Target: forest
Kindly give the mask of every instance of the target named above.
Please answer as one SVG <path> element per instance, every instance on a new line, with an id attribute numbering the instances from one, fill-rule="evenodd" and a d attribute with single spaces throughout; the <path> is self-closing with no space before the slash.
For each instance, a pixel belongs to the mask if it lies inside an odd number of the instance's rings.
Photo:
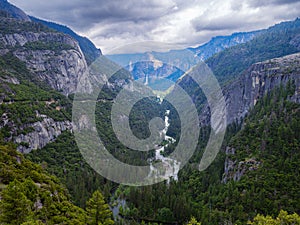
<path id="1" fill-rule="evenodd" d="M 4 49 L 0 57 L 0 224 L 6 225 L 77 224 L 99 225 L 124 224 L 173 225 L 177 224 L 198 225 L 234 224 L 273 225 L 300 225 L 300 104 L 292 100 L 299 92 L 299 85 L 292 79 L 263 94 L 245 116 L 228 125 L 222 147 L 213 163 L 204 171 L 199 171 L 198 164 L 202 157 L 212 129 L 209 125 L 203 125 L 200 130 L 197 148 L 189 162 L 179 171 L 178 179 L 173 179 L 149 186 L 138 187 L 115 183 L 97 173 L 84 159 L 77 145 L 73 129 L 66 129 L 40 149 L 31 149 L 29 154 L 20 154 L 18 147 L 31 147 L 29 142 L 16 143 L 16 138 L 37 132 L 36 123 L 43 123 L 45 119 L 51 119 L 56 122 L 72 121 L 72 103 L 75 94 L 64 95 L 61 90 L 55 90 L 28 68 L 27 63 L 16 56 L 16 51 L 51 51 L 57 55 L 74 47 L 53 41 L 47 42 L 37 41 L 19 45 L 6 47 L 0 41 L 0 48 Z M 261 35 L 246 43 L 229 48 L 209 58 L 206 62 L 212 69 L 223 88 L 242 75 L 254 63 L 299 52 L 299 37 L 300 19 L 276 25 L 264 31 Z M 144 165 L 149 166 L 156 153 L 154 149 L 147 152 L 133 151 L 121 143 L 114 132 L 111 122 L 111 111 L 116 97 L 125 85 L 133 81 L 131 76 L 124 68 L 107 80 L 102 91 L 98 95 L 95 113 L 96 127 L 101 139 L 111 154 L 120 161 L 137 166 Z M 170 103 L 157 97 L 151 97 L 143 99 L 135 104 L 130 113 L 130 127 L 134 135 L 140 139 L 150 137 L 149 121 L 156 116 L 164 120 L 166 110 L 170 110 L 168 135 L 177 141 L 168 144 L 165 139 L 161 146 L 166 145 L 163 155 L 167 156 L 173 152 L 180 138 L 181 131 L 179 114 Z M 22 32 L 62 32 L 52 29 L 56 28 L 75 36 L 69 29 L 53 24 L 48 28 L 47 23 L 18 21 L 0 9 L 0 26 L 1 36 Z M 192 79 L 186 76 L 177 82 L 191 97 L 200 115 L 206 100 L 204 94 Z M 90 42 L 82 41 L 88 52 L 90 63 L 98 54 Z M 299 63 L 295 62 L 287 68 L 288 74 L 299 74 Z M 276 74 L 270 79 L 284 79 Z M 109 68 L 114 63 L 105 65 Z"/>

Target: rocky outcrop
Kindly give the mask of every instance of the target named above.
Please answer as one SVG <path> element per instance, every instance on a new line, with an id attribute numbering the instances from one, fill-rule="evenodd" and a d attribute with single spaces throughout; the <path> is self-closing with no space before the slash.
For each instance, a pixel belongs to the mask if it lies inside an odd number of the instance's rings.
<path id="1" fill-rule="evenodd" d="M 230 85 L 225 89 L 224 93 L 226 100 L 228 113 L 228 117 L 227 121 L 230 123 L 245 116 L 254 105 L 266 94 L 275 88 L 281 85 L 286 86 L 289 81 L 295 82 L 296 89 L 294 94 L 291 98 L 292 101 L 300 103 L 300 53 L 295 54 L 254 64 L 235 82 Z"/>
<path id="2" fill-rule="evenodd" d="M 15 54 L 21 60 L 26 62 L 27 68 L 37 75 L 40 79 L 48 84 L 54 89 L 59 91 L 66 95 L 68 95 L 75 92 L 78 84 L 81 79 L 85 79 L 88 69 L 85 61 L 81 52 L 74 49 L 69 50 L 62 50 L 58 56 L 54 51 L 48 50 L 38 50 L 34 51 L 20 50 L 16 51 Z M 86 88 L 87 91 L 92 89 L 88 82 Z"/>
<path id="3" fill-rule="evenodd" d="M 300 103 L 300 53 L 297 53 L 283 57 L 253 64 L 250 68 L 245 71 L 237 80 L 226 86 L 223 90 L 223 94 L 225 98 L 227 111 L 227 123 L 230 124 L 235 121 L 240 120 L 248 114 L 250 109 L 254 107 L 258 101 L 260 99 L 266 94 L 275 88 L 281 85 L 286 86 L 290 80 L 295 84 L 296 88 L 294 95 L 290 99 L 291 101 Z M 206 125 L 209 124 L 209 106 L 206 104 L 203 108 L 200 118 L 201 123 Z"/>
<path id="4" fill-rule="evenodd" d="M 20 84 L 20 82 L 17 78 L 13 77 L 5 76 L 4 77 L 0 77 L 0 83 L 7 83 L 16 84 Z M 0 99 L 0 103 L 1 105 L 1 101 Z"/>
<path id="5" fill-rule="evenodd" d="M 36 25 L 9 17 L 3 17 L 1 23 L 12 24 L 11 29 L 7 31 L 0 32 L 0 55 L 4 56 L 9 53 L 12 54 L 20 60 L 24 62 L 31 75 L 23 78 L 21 73 L 18 78 L 13 77 L 13 73 L 6 72 L 1 75 L 0 82 L 4 92 L 11 93 L 12 97 L 15 94 L 8 84 L 9 83 L 17 85 L 20 84 L 22 79 L 34 79 L 32 81 L 38 80 L 48 84 L 52 88 L 62 92 L 63 94 L 68 95 L 75 92 L 79 81 L 81 84 L 81 88 L 88 93 L 93 89 L 87 77 L 88 67 L 82 52 L 77 42 L 70 36 L 56 32 L 39 32 L 27 31 Z M 52 142 L 64 131 L 72 131 L 72 123 L 66 119 L 63 121 L 56 121 L 48 116 L 37 113 L 36 118 L 32 118 L 35 122 L 31 122 L 19 124 L 18 121 L 12 120 L 8 114 L 4 112 L 0 119 L 0 128 L 5 128 L 5 141 L 12 141 L 18 145 L 17 150 L 23 153 L 28 153 L 35 149 L 40 149 Z M 4 93 L 0 93 L 0 104 L 14 104 L 14 99 L 8 102 L 3 100 L 8 96 Z M 18 28 L 23 28 L 24 22 L 24 30 Z"/>
<path id="6" fill-rule="evenodd" d="M 77 42 L 69 36 L 59 33 L 44 33 L 24 32 L 20 33 L 1 35 L 0 33 L 0 42 L 5 48 L 10 49 L 14 47 L 19 47 L 12 52 L 17 58 L 26 63 L 27 68 L 41 80 L 45 82 L 55 89 L 66 95 L 68 95 L 75 92 L 78 84 L 80 81 L 86 84 L 85 88 L 87 93 L 93 89 L 91 85 L 88 81 L 88 67 L 83 54 Z M 43 43 L 41 47 L 34 47 L 40 43 Z M 56 44 L 57 44 L 57 49 L 52 47 Z M 50 49 L 46 49 L 48 45 Z"/>
<path id="7" fill-rule="evenodd" d="M 59 33 L 41 32 L 38 33 L 34 32 L 25 32 L 19 31 L 21 32 L 10 34 L 0 34 L 0 43 L 6 47 L 16 47 L 14 46 L 22 47 L 27 43 L 39 41 L 45 43 L 43 44 L 50 43 L 59 43 L 62 45 L 70 45 L 70 46 L 80 52 L 80 48 L 77 42 L 73 39 L 70 36 Z"/>
<path id="8" fill-rule="evenodd" d="M 75 93 L 80 83 L 80 90 L 84 93 L 91 93 L 93 90 L 94 81 L 109 83 L 105 74 L 90 74 L 85 57 L 77 41 L 69 35 L 52 30 L 41 24 L 31 21 L 27 15 L 21 11 L 17 11 L 19 16 L 13 14 L 10 10 L 15 8 L 6 1 L 0 0 L 0 5 L 10 6 L 7 8 L 3 8 L 5 11 L 0 12 L 0 24 L 3 29 L 0 30 L 0 55 L 4 59 L 8 59 L 7 65 L 1 66 L 1 72 L 0 83 L 4 93 L 0 93 L 0 104 L 15 104 L 14 92 L 9 83 L 16 85 L 21 83 L 24 84 L 24 80 L 29 80 L 37 85 L 46 84 L 50 87 L 66 95 Z M 3 128 L 6 141 L 12 141 L 18 145 L 18 150 L 23 153 L 28 153 L 35 149 L 40 149 L 52 142 L 64 131 L 72 131 L 72 124 L 67 118 L 55 120 L 48 115 L 41 115 L 37 113 L 36 118 L 30 117 L 30 122 L 23 118 L 22 124 L 20 118 L 12 117 L 15 111 L 6 110 L 0 116 L 0 129 Z M 9 59 L 16 68 L 24 62 L 28 70 L 22 66 L 23 73 L 11 67 Z M 101 52 L 97 51 L 94 56 L 101 55 Z M 90 41 L 84 40 L 83 44 L 88 43 L 91 45 Z M 17 102 L 24 101 L 23 96 L 21 100 L 17 98 Z M 60 106 L 57 106 L 55 110 L 61 110 Z M 31 97 L 27 100 L 30 106 Z M 90 81 L 90 75 L 95 79 Z M 6 97 L 9 92 L 9 98 Z"/>
<path id="9" fill-rule="evenodd" d="M 70 121 L 65 121 L 59 122 L 55 121 L 51 118 L 44 116 L 43 120 L 42 121 L 26 125 L 31 127 L 35 130 L 27 134 L 22 134 L 14 138 L 14 142 L 18 144 L 20 144 L 17 148 L 18 151 L 25 154 L 30 152 L 33 150 L 40 149 L 44 147 L 49 143 L 53 142 L 63 131 L 71 130 L 72 129 L 72 125 Z"/>
<path id="10" fill-rule="evenodd" d="M 52 22 L 46 21 L 33 17 L 30 16 L 30 19 L 33 21 L 44 24 L 46 26 L 59 32 L 69 35 L 75 39 L 77 41 L 78 41 L 80 47 L 84 54 L 88 64 L 89 65 L 93 62 L 100 56 L 102 55 L 102 54 L 101 50 L 96 48 L 96 47 L 88 38 L 84 37 L 81 36 L 77 34 L 72 30 L 66 26 L 64 25 L 57 24 Z"/>
<path id="11" fill-rule="evenodd" d="M 236 151 L 234 148 L 228 147 L 226 149 L 226 156 L 224 167 L 224 172 L 222 180 L 223 183 L 227 183 L 230 180 L 239 181 L 244 174 L 248 171 L 251 171 L 256 170 L 260 167 L 261 163 L 261 162 L 253 158 L 247 159 L 243 161 L 238 161 L 237 159 L 233 159 L 234 156 Z"/>
<path id="12" fill-rule="evenodd" d="M 49 143 L 55 141 L 58 136 L 65 131 L 72 131 L 72 123 L 69 121 L 55 121 L 51 118 L 45 115 L 42 115 L 37 112 L 36 116 L 39 121 L 32 123 L 23 124 L 19 126 L 14 123 L 14 122 L 10 120 L 6 113 L 3 114 L 1 118 L 0 128 L 6 127 L 10 127 L 10 136 L 5 138 L 8 141 L 12 141 L 18 145 L 17 150 L 23 153 L 28 153 L 33 150 L 40 149 L 44 147 Z M 26 130 L 30 130 L 30 132 L 23 132 Z"/>
<path id="13" fill-rule="evenodd" d="M 28 72 L 23 66 L 22 72 L 13 70 L 10 72 L 10 67 L 5 65 L 1 68 L 5 72 L 1 74 L 0 82 L 4 92 L 0 94 L 0 104 L 15 104 L 14 92 L 8 83 L 17 85 L 21 83 L 25 80 L 29 80 L 37 85 L 43 83 L 65 95 L 69 95 L 76 92 L 80 83 L 80 91 L 84 93 L 92 93 L 95 83 L 106 83 L 108 87 L 112 89 L 121 84 L 116 82 L 111 84 L 104 73 L 90 73 L 85 57 L 77 41 L 68 35 L 51 30 L 40 24 L 22 20 L 18 20 L 9 16 L 0 14 L 0 22 L 3 27 L 8 28 L 0 31 L 0 55 L 12 61 L 13 65 L 17 67 L 22 61 L 27 68 Z M 48 115 L 41 115 L 37 113 L 36 118 L 30 117 L 30 123 L 23 118 L 22 123 L 20 119 L 15 117 L 10 116 L 15 113 L 8 111 L 2 113 L 0 120 L 0 129 L 3 128 L 6 141 L 12 141 L 18 145 L 18 150 L 23 153 L 28 153 L 35 149 L 40 149 L 52 142 L 64 131 L 72 131 L 72 124 L 67 118 L 57 121 Z M 31 99 L 26 99 L 30 108 Z M 16 100 L 19 102 L 24 100 L 24 98 Z M 55 110 L 60 110 L 60 106 L 57 106 Z M 9 92 L 9 98 L 6 97 Z"/>
<path id="14" fill-rule="evenodd" d="M 296 54 L 290 55 L 280 58 L 278 58 L 254 64 L 244 73 L 242 77 L 227 87 L 224 92 L 228 114 L 227 118 L 229 123 L 242 118 L 246 116 L 250 109 L 256 105 L 259 99 L 261 99 L 264 95 L 280 85 L 286 86 L 290 80 L 295 84 L 296 89 L 294 95 L 290 96 L 290 100 L 297 103 L 300 103 L 300 53 Z M 240 161 L 234 158 L 235 156 L 237 149 L 231 147 L 227 147 L 226 152 L 226 158 L 224 168 L 224 173 L 222 181 L 225 183 L 231 180 L 238 181 L 248 171 L 254 170 L 258 169 L 262 162 L 256 160 L 255 158 L 251 158 Z"/>

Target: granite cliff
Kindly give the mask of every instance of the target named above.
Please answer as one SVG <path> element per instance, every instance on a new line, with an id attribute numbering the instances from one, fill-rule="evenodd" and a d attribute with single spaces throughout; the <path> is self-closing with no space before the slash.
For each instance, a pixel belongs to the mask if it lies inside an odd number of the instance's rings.
<path id="1" fill-rule="evenodd" d="M 65 96 L 75 93 L 79 81 L 84 92 L 90 93 L 93 89 L 91 84 L 88 79 L 88 66 L 84 55 L 77 41 L 72 37 L 66 34 L 58 32 L 47 27 L 40 23 L 32 22 L 28 16 L 21 10 L 5 1 L 0 1 L 1 6 L 0 21 L 0 59 L 1 109 L 1 113 L 0 127 L 6 131 L 5 140 L 15 142 L 18 146 L 18 150 L 23 153 L 28 153 L 34 149 L 40 149 L 50 142 L 54 142 L 60 134 L 65 131 L 72 131 L 72 126 L 69 115 L 70 105 L 69 101 Z M 26 86 L 29 81 L 31 89 Z M 37 106 L 43 108 L 35 110 Z M 17 106 L 18 112 L 14 111 Z M 100 78 L 105 75 L 100 75 Z"/>
<path id="2" fill-rule="evenodd" d="M 34 29 L 31 31 L 11 31 L 4 33 L 3 31 L 0 35 L 0 44 L 1 48 L 0 55 L 4 56 L 6 54 L 10 53 L 17 57 L 21 61 L 25 62 L 27 67 L 30 71 L 33 74 L 52 88 L 63 93 L 63 94 L 68 95 L 75 92 L 78 82 L 83 79 L 86 74 L 88 67 L 83 54 L 77 42 L 69 36 L 67 35 L 55 32 L 38 32 Z M 17 22 L 11 18 L 3 18 L 1 22 L 3 23 L 8 22 Z M 90 86 L 86 86 L 87 90 L 91 88 Z M 22 26 L 22 21 L 17 23 Z M 32 23 L 33 27 L 37 23 Z"/>
<path id="3" fill-rule="evenodd" d="M 237 79 L 223 88 L 223 94 L 225 99 L 227 112 L 227 123 L 230 124 L 236 121 L 240 121 L 242 119 L 248 114 L 250 109 L 254 107 L 259 99 L 260 99 L 266 94 L 275 88 L 281 85 L 286 86 L 289 81 L 294 82 L 296 89 L 295 94 L 291 97 L 291 101 L 300 103 L 300 53 L 294 54 L 261 62 L 256 63 L 251 66 Z M 200 122 L 205 125 L 209 124 L 210 111 L 207 102 L 203 107 L 202 112 L 200 115 Z"/>
<path id="4" fill-rule="evenodd" d="M 241 121 L 257 103 L 261 99 L 269 92 L 280 86 L 286 86 L 290 84 L 294 85 L 296 91 L 289 98 L 289 100 L 296 103 L 300 103 L 300 53 L 265 61 L 252 65 L 249 69 L 245 71 L 242 77 L 231 84 L 224 90 L 224 95 L 225 95 L 228 114 L 228 122 L 231 123 L 235 121 Z M 236 160 L 234 156 L 238 150 L 233 147 L 227 147 L 226 152 L 227 157 L 226 158 L 224 168 L 223 182 L 227 182 L 232 179 L 236 181 L 240 180 L 243 175 L 248 171 L 254 170 L 258 168 L 262 162 L 250 157 L 248 159 L 241 161 Z"/>
<path id="5" fill-rule="evenodd" d="M 37 113 L 36 117 L 41 119 L 38 121 L 33 123 L 29 123 L 23 124 L 19 126 L 9 119 L 8 114 L 4 113 L 1 118 L 0 128 L 9 127 L 12 134 L 10 137 L 6 138 L 7 141 L 12 141 L 18 145 L 17 150 L 22 153 L 28 153 L 34 150 L 40 149 L 44 147 L 49 143 L 54 141 L 62 132 L 67 131 L 72 131 L 72 126 L 71 122 L 67 120 L 63 121 L 56 121 L 48 116 L 39 114 L 39 112 L 35 112 Z M 21 130 L 25 130 L 27 129 L 31 130 L 27 133 L 20 133 Z"/>
<path id="6" fill-rule="evenodd" d="M 88 64 L 89 65 L 94 61 L 100 56 L 102 55 L 102 54 L 101 50 L 96 48 L 96 47 L 88 38 L 80 36 L 68 27 L 66 26 L 51 22 L 42 20 L 37 18 L 33 17 L 30 16 L 30 19 L 35 22 L 41 23 L 50 28 L 62 33 L 69 35 L 77 41 L 83 53 Z"/>

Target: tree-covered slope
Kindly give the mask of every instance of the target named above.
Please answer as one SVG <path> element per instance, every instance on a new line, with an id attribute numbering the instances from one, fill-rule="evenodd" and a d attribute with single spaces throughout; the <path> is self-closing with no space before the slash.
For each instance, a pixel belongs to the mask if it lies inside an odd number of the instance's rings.
<path id="1" fill-rule="evenodd" d="M 194 167 L 194 163 L 198 163 L 204 147 L 199 146 L 191 162 L 180 172 L 179 182 L 172 182 L 168 185 L 162 183 L 151 187 L 133 188 L 120 188 L 118 193 L 127 200 L 128 209 L 123 211 L 126 218 L 133 218 L 148 221 L 154 221 L 168 224 L 185 223 L 193 216 L 203 224 L 246 224 L 248 220 L 252 220 L 257 214 L 277 216 L 282 209 L 292 213 L 300 213 L 299 198 L 300 182 L 299 178 L 300 148 L 299 142 L 300 138 L 300 105 L 289 101 L 290 97 L 296 89 L 291 84 L 288 88 L 281 87 L 276 89 L 259 101 L 245 121 L 242 129 L 237 133 L 239 125 L 232 125 L 228 128 L 223 149 L 214 162 L 206 171 L 200 172 Z M 206 137 L 200 142 L 204 143 L 208 133 L 203 132 L 201 136 Z M 238 180 L 233 179 L 238 176 Z"/>
<path id="2" fill-rule="evenodd" d="M 30 21 L 30 19 L 22 10 L 15 6 L 11 4 L 6 0 L 0 0 L 0 8 L 5 11 L 7 12 L 15 18 L 19 20 Z"/>
<path id="3" fill-rule="evenodd" d="M 218 36 L 214 37 L 208 42 L 202 45 L 195 48 L 190 48 L 188 49 L 196 53 L 202 60 L 206 60 L 212 56 L 228 48 L 241 44 L 246 43 L 250 41 L 257 36 L 258 36 L 264 32 L 266 30 L 257 30 L 259 31 L 245 32 L 233 33 L 232 35 L 226 36 Z"/>
<path id="4" fill-rule="evenodd" d="M 254 63 L 262 61 L 295 53 L 300 51 L 300 41 L 299 37 L 300 33 L 300 19 L 296 19 L 295 21 L 284 22 L 271 27 L 261 34 L 254 38 L 250 41 L 244 44 L 242 44 L 226 49 L 223 51 L 210 58 L 206 61 L 208 65 L 212 70 L 217 77 L 221 82 L 225 82 L 237 76 L 251 65 Z"/>
<path id="5" fill-rule="evenodd" d="M 3 143 L 1 140 L 0 149 L 0 224 L 8 225 L 33 224 L 47 224 L 51 225 L 58 224 L 96 224 L 100 223 L 107 224 L 114 224 L 111 218 L 112 214 L 100 191 L 95 192 L 91 199 L 88 200 L 86 210 L 75 206 L 70 199 L 70 196 L 67 190 L 55 176 L 50 175 L 40 166 L 31 162 L 22 155 L 16 151 L 14 146 L 10 143 Z"/>
<path id="6" fill-rule="evenodd" d="M 25 157 L 37 163 L 38 163 L 44 167 L 48 172 L 57 176 L 66 186 L 71 194 L 71 198 L 77 206 L 85 207 L 85 205 L 87 200 L 96 189 L 101 189 L 106 199 L 109 199 L 111 190 L 117 186 L 112 183 L 107 181 L 91 168 L 86 162 L 82 156 L 76 144 L 74 136 L 69 132 L 65 132 L 58 137 L 56 141 L 47 145 L 42 149 L 32 152 Z"/>
<path id="7" fill-rule="evenodd" d="M 67 190 L 59 183 L 58 179 L 44 172 L 42 168 L 26 159 L 9 144 L 5 145 L 1 144 L 0 151 L 1 174 L 0 175 L 1 191 L 0 212 L 0 224 L 21 224 L 25 222 L 38 220 L 50 224 L 75 224 L 73 223 L 84 224 L 86 213 L 81 209 L 71 203 Z"/>
<path id="8" fill-rule="evenodd" d="M 32 149 L 42 148 L 49 142 L 53 141 L 60 135 L 62 131 L 71 129 L 71 124 L 69 121 L 71 118 L 71 101 L 65 96 L 50 88 L 48 85 L 41 81 L 27 69 L 25 63 L 20 60 L 12 54 L 8 53 L 0 57 L 0 112 L 1 116 L 0 125 L 0 133 L 5 141 L 11 141 L 17 143 L 19 152 L 29 153 Z"/>
<path id="9" fill-rule="evenodd" d="M 300 105 L 289 101 L 289 97 L 294 93 L 295 89 L 291 86 L 286 89 L 282 87 L 275 90 L 259 101 L 245 121 L 244 127 L 236 136 L 232 138 L 227 149 L 227 158 L 225 162 L 225 169 L 224 177 L 228 176 L 229 181 L 219 193 L 220 200 L 224 201 L 224 205 L 216 204 L 216 209 L 230 212 L 231 216 L 241 223 L 252 217 L 257 213 L 274 216 L 278 214 L 281 209 L 286 210 L 291 213 L 295 212 L 300 213 L 299 195 L 300 185 L 300 172 L 299 168 L 300 158 L 300 147 L 299 143 L 300 137 Z M 235 177 L 241 179 L 236 182 L 232 180 Z"/>

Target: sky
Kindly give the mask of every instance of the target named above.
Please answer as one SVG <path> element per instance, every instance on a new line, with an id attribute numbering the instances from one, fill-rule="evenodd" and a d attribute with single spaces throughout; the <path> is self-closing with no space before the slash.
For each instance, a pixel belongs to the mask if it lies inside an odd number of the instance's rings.
<path id="1" fill-rule="evenodd" d="M 131 48 L 130 45 L 149 45 L 154 51 L 157 43 L 161 43 L 161 51 L 172 49 L 177 49 L 189 47 L 196 47 L 208 41 L 214 36 L 227 35 L 237 32 L 251 31 L 266 28 L 282 21 L 293 20 L 300 16 L 300 0 L 188 0 L 52 0 L 48 1 L 34 0 L 9 0 L 9 2 L 17 6 L 30 15 L 69 26 L 76 32 L 91 39 L 97 47 L 101 48 L 104 54 L 109 54 L 119 49 L 125 52 L 129 53 Z"/>

